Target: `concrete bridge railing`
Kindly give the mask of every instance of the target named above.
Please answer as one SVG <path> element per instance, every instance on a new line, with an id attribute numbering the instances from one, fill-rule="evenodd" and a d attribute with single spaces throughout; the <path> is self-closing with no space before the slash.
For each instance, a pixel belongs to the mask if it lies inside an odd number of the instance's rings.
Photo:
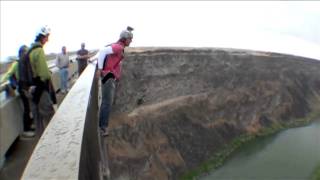
<path id="1" fill-rule="evenodd" d="M 20 135 L 23 130 L 23 122 L 22 117 L 23 109 L 19 94 L 17 92 L 15 97 L 7 97 L 5 90 L 10 83 L 6 82 L 1 84 L 0 85 L 0 170 L 5 160 L 5 155 L 9 148 L 13 143 L 18 136 Z M 60 86 L 60 78 L 58 70 L 54 63 L 54 60 L 48 62 L 50 70 L 52 73 L 52 79 L 53 85 L 56 91 L 58 91 Z M 69 78 L 70 80 L 77 76 L 77 61 L 75 60 L 76 56 L 73 56 L 69 59 L 74 63 L 70 63 L 69 70 Z"/>
<path id="2" fill-rule="evenodd" d="M 78 79 L 60 105 L 57 111 L 51 120 L 35 148 L 24 171 L 22 178 L 26 180 L 33 179 L 100 179 L 100 159 L 98 125 L 98 81 L 95 75 L 96 63 L 90 63 Z"/>

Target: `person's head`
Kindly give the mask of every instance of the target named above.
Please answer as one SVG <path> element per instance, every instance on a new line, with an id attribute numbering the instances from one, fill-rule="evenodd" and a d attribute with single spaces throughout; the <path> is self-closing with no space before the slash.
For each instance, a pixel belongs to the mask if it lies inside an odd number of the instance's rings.
<path id="1" fill-rule="evenodd" d="M 132 41 L 133 37 L 133 33 L 132 32 L 134 29 L 132 27 L 128 26 L 126 30 L 124 30 L 120 33 L 120 37 L 119 41 L 123 42 L 125 46 L 129 46 Z"/>
<path id="2" fill-rule="evenodd" d="M 19 59 L 23 57 L 27 54 L 28 48 L 26 45 L 21 45 L 23 46 L 20 46 L 18 53 Z"/>
<path id="3" fill-rule="evenodd" d="M 81 49 L 85 49 L 85 43 L 81 43 Z"/>
<path id="4" fill-rule="evenodd" d="M 62 53 L 65 54 L 66 54 L 66 46 L 62 46 Z"/>
<path id="5" fill-rule="evenodd" d="M 37 33 L 37 35 L 35 41 L 35 42 L 39 42 L 43 45 L 48 41 L 50 33 L 51 33 L 51 29 L 46 25 L 46 26 L 41 27 Z"/>

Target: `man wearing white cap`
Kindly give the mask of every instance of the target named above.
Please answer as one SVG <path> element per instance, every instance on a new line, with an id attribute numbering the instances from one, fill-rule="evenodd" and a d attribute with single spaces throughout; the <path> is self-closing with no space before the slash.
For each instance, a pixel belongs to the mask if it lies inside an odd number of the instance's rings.
<path id="1" fill-rule="evenodd" d="M 128 26 L 126 30 L 124 30 L 120 33 L 120 37 L 117 42 L 107 46 L 100 50 L 98 60 L 98 68 L 97 72 L 101 78 L 101 87 L 102 99 L 100 107 L 99 118 L 99 125 L 101 132 L 102 136 L 108 136 L 108 126 L 109 116 L 114 97 L 116 88 L 116 83 L 120 80 L 121 70 L 121 62 L 124 57 L 124 48 L 130 45 L 132 41 L 133 35 L 132 33 L 133 29 L 132 27 Z"/>
<path id="2" fill-rule="evenodd" d="M 36 135 L 40 137 L 49 121 L 53 115 L 54 111 L 53 104 L 56 104 L 55 92 L 52 85 L 51 80 L 51 74 L 48 67 L 47 62 L 47 58 L 43 49 L 43 45 L 44 46 L 48 40 L 51 31 L 48 26 L 43 26 L 38 32 L 35 39 L 35 42 L 32 44 L 30 49 L 33 49 L 29 54 L 30 63 L 32 68 L 33 76 L 33 86 L 31 86 L 30 90 L 33 95 L 32 99 L 33 107 L 33 112 L 36 125 Z"/>

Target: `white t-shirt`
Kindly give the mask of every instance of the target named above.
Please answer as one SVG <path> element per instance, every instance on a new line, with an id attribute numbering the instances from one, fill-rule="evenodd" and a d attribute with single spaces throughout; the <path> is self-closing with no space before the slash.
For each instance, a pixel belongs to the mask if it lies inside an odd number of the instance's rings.
<path id="1" fill-rule="evenodd" d="M 111 46 L 110 45 L 105 47 L 101 49 L 100 48 L 98 59 L 98 69 L 101 69 L 99 70 L 103 69 L 103 66 L 106 55 L 111 54 L 113 54 L 113 51 Z"/>

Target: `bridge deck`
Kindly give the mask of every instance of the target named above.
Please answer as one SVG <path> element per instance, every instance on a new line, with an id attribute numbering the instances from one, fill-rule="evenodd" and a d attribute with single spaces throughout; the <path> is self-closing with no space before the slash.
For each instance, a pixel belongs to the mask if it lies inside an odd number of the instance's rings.
<path id="1" fill-rule="evenodd" d="M 0 171 L 0 179 L 3 180 L 18 180 L 20 179 L 28 161 L 33 151 L 33 150 L 39 139 L 39 138 L 35 137 L 31 138 L 26 138 L 18 137 L 14 143 L 12 145 L 6 154 L 6 160 L 4 164 L 2 169 Z M 66 95 L 65 94 L 57 93 L 57 95 L 58 107 Z M 76 79 L 76 77 L 72 82 L 71 80 L 71 85 L 73 85 Z"/>

